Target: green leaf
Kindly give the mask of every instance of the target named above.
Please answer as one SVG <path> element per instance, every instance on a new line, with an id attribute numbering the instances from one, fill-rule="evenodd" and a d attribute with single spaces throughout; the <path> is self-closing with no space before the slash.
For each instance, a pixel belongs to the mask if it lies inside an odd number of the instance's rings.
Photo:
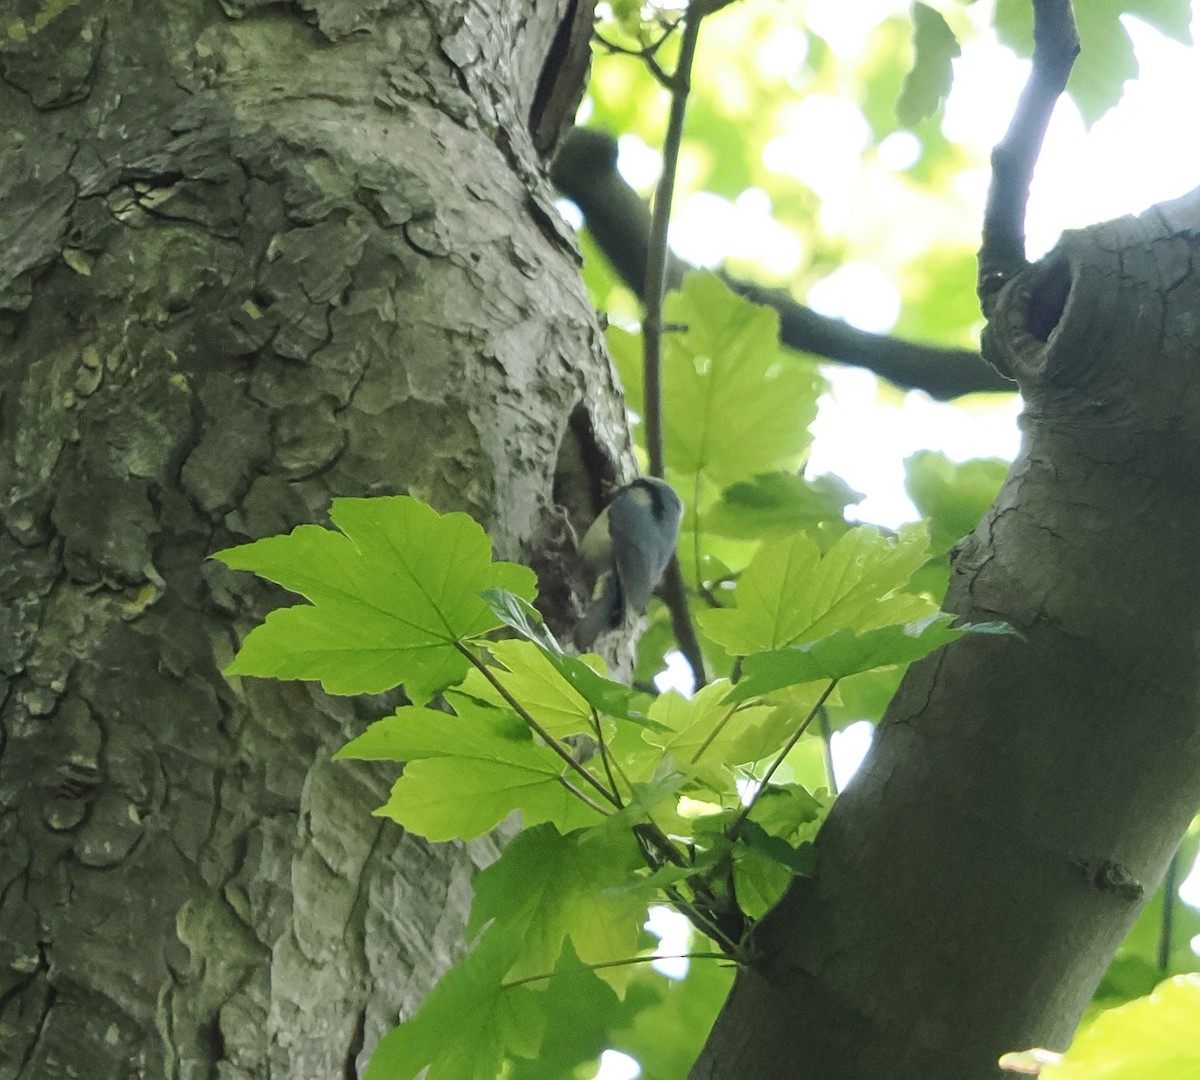
<path id="1" fill-rule="evenodd" d="M 483 589 L 502 588 L 530 600 L 536 592 L 532 571 L 512 563 L 491 563 L 490 541 L 478 524 L 462 513 L 441 515 L 412 497 L 334 500 L 330 516 L 339 531 L 307 524 L 289 533 L 218 552 L 215 557 L 233 569 L 249 570 L 307 598 L 311 604 L 277 610 L 250 633 L 226 673 L 289 679 L 317 679 L 330 694 L 379 693 L 404 683 L 411 700 L 421 702 L 463 678 L 469 664 L 456 645 L 494 629 L 500 623 L 479 594 Z"/>
<path id="2" fill-rule="evenodd" d="M 930 551 L 935 554 L 947 553 L 959 540 L 974 530 L 999 491 L 1010 466 L 1008 462 L 994 458 L 972 460 L 957 464 L 943 454 L 933 451 L 920 451 L 905 460 L 905 490 L 922 516 L 929 519 L 931 536 Z"/>
<path id="3" fill-rule="evenodd" d="M 1103 1013 L 1081 1034 L 1059 1064 L 1042 1069 L 1041 1080 L 1198 1080 L 1200 1074 L 1200 975 L 1179 975 L 1163 983 L 1149 996 Z"/>
<path id="4" fill-rule="evenodd" d="M 573 775 L 549 749 L 536 743 L 512 712 L 480 705 L 461 695 L 454 696 L 460 716 L 417 707 L 403 707 L 375 724 L 336 754 L 336 758 L 384 758 L 408 762 L 387 803 L 375 813 L 392 818 L 410 831 L 435 841 L 475 837 L 491 829 L 514 810 L 521 810 L 526 826 L 550 820 L 564 830 L 597 823 L 602 817 L 561 784 L 560 776 Z M 576 786 L 588 787 L 575 775 Z"/>
<path id="5" fill-rule="evenodd" d="M 824 819 L 827 807 L 816 797 L 800 784 L 783 784 L 771 783 L 759 796 L 748 816 L 747 823 L 752 822 L 770 835 L 792 841 L 815 836 L 816 826 Z"/>
<path id="6" fill-rule="evenodd" d="M 927 557 L 928 538 L 921 526 L 905 526 L 893 541 L 876 528 L 863 526 L 847 532 L 822 556 L 815 541 L 803 533 L 765 546 L 742 575 L 736 593 L 736 609 L 703 612 L 698 619 L 705 632 L 735 656 L 801 644 L 830 635 L 841 629 L 862 630 L 923 617 L 936 609 L 930 599 L 899 592 Z"/>
<path id="7" fill-rule="evenodd" d="M 844 630 L 796 648 L 761 652 L 746 657 L 742 678 L 725 700 L 732 703 L 741 702 L 789 686 L 819 680 L 826 681 L 893 664 L 907 663 L 920 658 L 967 633 L 1013 633 L 1006 624 L 990 623 L 953 627 L 954 615 L 939 612 L 913 622 L 877 628 L 860 633 Z"/>
<path id="8" fill-rule="evenodd" d="M 722 1004 L 727 996 L 733 980 L 733 966 L 710 960 L 696 960 L 691 962 L 687 976 L 681 980 L 668 980 L 652 971 L 640 971 L 636 977 L 662 989 L 660 1002 L 643 1010 L 630 1028 L 613 1032 L 612 1046 L 633 1056 L 642 1066 L 642 1080 L 676 1080 L 687 1075 L 694 1062 Z"/>
<path id="9" fill-rule="evenodd" d="M 826 383 L 814 366 L 798 355 L 782 349 L 778 341 L 778 314 L 737 296 L 712 273 L 693 272 L 686 275 L 681 290 L 666 297 L 664 320 L 687 329 L 664 334 L 662 371 L 667 465 L 673 473 L 684 476 L 702 475 L 720 488 L 762 472 L 796 469 L 811 439 L 807 429 L 816 414 L 816 402 Z M 608 340 L 626 384 L 630 407 L 636 412 L 642 408 L 638 390 L 629 383 L 640 342 L 623 331 L 609 330 Z"/>
<path id="10" fill-rule="evenodd" d="M 527 986 L 504 987 L 503 979 L 512 962 L 517 943 L 500 934 L 488 933 L 471 954 L 448 971 L 411 1018 L 390 1031 L 378 1042 L 363 1080 L 412 1080 L 427 1067 L 422 1080 L 496 1080 L 507 1057 L 535 1057 L 544 1035 L 543 996 Z"/>
<path id="11" fill-rule="evenodd" d="M 545 730 L 557 738 L 592 732 L 591 709 L 588 703 L 561 674 L 551 658 L 552 654 L 530 641 L 508 640 L 488 643 L 488 650 L 503 667 L 490 669 L 509 695 L 519 702 Z M 499 706 L 506 706 L 505 698 L 479 670 L 472 670 L 463 682 L 462 690 L 478 699 Z"/>
<path id="12" fill-rule="evenodd" d="M 755 822 L 748 820 L 743 823 L 739 838 L 747 847 L 787 869 L 790 875 L 809 875 L 815 864 L 815 850 L 811 843 L 806 842 L 800 845 L 792 845 L 780 837 L 769 833 Z"/>
<path id="13" fill-rule="evenodd" d="M 739 844 L 735 853 L 732 867 L 734 886 L 740 908 L 751 918 L 761 919 L 780 899 L 795 875 L 792 870 L 777 858 L 778 847 L 772 855 L 759 849 Z M 787 845 L 780 841 L 775 841 L 779 848 L 787 849 Z"/>
<path id="14" fill-rule="evenodd" d="M 660 695 L 651 708 L 650 717 L 660 725 L 659 730 L 645 732 L 645 740 L 669 753 L 680 767 L 691 769 L 693 760 L 721 768 L 757 759 L 760 743 L 757 735 L 759 727 L 770 718 L 773 710 L 767 707 L 735 709 L 725 702 L 730 687 L 726 681 L 717 681 L 704 687 L 689 699 L 673 691 Z M 748 755 L 747 746 L 754 748 Z"/>
<path id="15" fill-rule="evenodd" d="M 562 653 L 562 648 L 554 636 L 545 625 L 541 615 L 530 602 L 510 591 L 501 589 L 485 589 L 479 595 L 501 622 L 551 652 Z"/>
<path id="16" fill-rule="evenodd" d="M 1137 76 L 1138 66 L 1130 38 L 1119 20 L 1125 14 L 1135 16 L 1181 42 L 1190 43 L 1190 3 L 1186 0 L 1089 0 L 1073 5 L 1081 52 L 1072 70 L 1067 90 L 1076 103 L 1088 127 L 1120 101 L 1126 81 Z M 1032 8 L 1026 0 L 998 0 L 994 18 L 1000 40 L 1023 56 L 1030 56 L 1032 47 Z"/>
<path id="17" fill-rule="evenodd" d="M 588 829 L 564 836 L 548 825 L 522 831 L 506 848 L 500 858 L 477 877 L 468 933 L 473 933 L 491 921 L 493 930 L 520 943 L 507 975 L 511 980 L 552 971 L 567 936 L 584 964 L 601 964 L 635 956 L 638 936 L 654 889 L 631 881 L 632 872 L 644 865 L 632 833 L 622 828 Z M 599 969 L 596 974 L 621 994 L 631 976 L 628 966 Z"/>
<path id="18" fill-rule="evenodd" d="M 506 709 L 484 709 L 467 701 L 458 710 L 458 715 L 422 706 L 400 706 L 392 715 L 374 722 L 359 736 L 349 742 L 333 755 L 334 759 L 381 760 L 404 762 L 434 757 L 452 757 L 460 754 L 492 750 L 492 739 L 502 739 L 517 744 L 532 744 L 528 729 L 516 714 Z"/>
<path id="19" fill-rule="evenodd" d="M 530 641 L 489 642 L 488 649 L 507 670 L 496 669 L 495 674 L 506 690 L 533 714 L 546 729 L 557 737 L 583 733 L 593 734 L 592 709 L 602 715 L 628 719 L 640 725 L 654 726 L 642 712 L 642 702 L 648 696 L 603 676 L 603 659 L 591 653 L 585 658 L 571 657 Z M 506 705 L 503 695 L 479 671 L 471 671 L 463 682 L 463 690 L 478 699 L 497 705 Z"/>
<path id="20" fill-rule="evenodd" d="M 1131 40 L 1119 19 L 1125 6 L 1124 0 L 1090 0 L 1073 6 L 1082 50 L 1072 70 L 1067 89 L 1078 107 L 1086 125 L 1091 126 L 1122 99 L 1125 83 L 1138 75 L 1138 65 Z"/>
<path id="21" fill-rule="evenodd" d="M 953 77 L 952 60 L 961 55 L 961 49 L 953 33 L 940 13 L 923 2 L 913 3 L 913 30 L 914 60 L 912 69 L 906 75 L 896 109 L 897 118 L 904 126 L 913 126 L 921 120 L 934 114 L 949 93 Z"/>
<path id="22" fill-rule="evenodd" d="M 591 653 L 587 659 L 548 653 L 546 658 L 583 699 L 601 714 L 632 721 L 643 726 L 655 726 L 646 716 L 642 704 L 648 696 L 607 678 L 591 665 L 603 667 L 603 660 Z"/>
<path id="23" fill-rule="evenodd" d="M 1122 7 L 1125 12 L 1145 22 L 1165 35 L 1185 44 L 1192 44 L 1191 28 L 1192 10 L 1191 0 L 1124 0 Z"/>
<path id="24" fill-rule="evenodd" d="M 842 522 L 844 508 L 861 500 L 862 496 L 836 477 L 827 475 L 809 481 L 795 473 L 776 472 L 759 474 L 753 480 L 736 483 L 725 489 L 719 502 L 704 514 L 703 525 L 706 532 L 734 538 L 759 540 L 812 528 L 826 522 Z"/>
<path id="25" fill-rule="evenodd" d="M 612 1031 L 632 1025 L 641 1011 L 658 1004 L 661 994 L 644 980 L 631 985 L 623 1001 L 593 972 L 584 967 L 568 941 L 559 960 L 554 979 L 540 985 L 545 988 L 541 1005 L 547 1020 L 546 1033 L 535 1059 L 510 1061 L 504 1080 L 563 1080 L 570 1077 L 595 1075 L 596 1064 L 587 1072 L 575 1070 L 585 1064 L 596 1063 L 602 1053 L 612 1045 Z"/>

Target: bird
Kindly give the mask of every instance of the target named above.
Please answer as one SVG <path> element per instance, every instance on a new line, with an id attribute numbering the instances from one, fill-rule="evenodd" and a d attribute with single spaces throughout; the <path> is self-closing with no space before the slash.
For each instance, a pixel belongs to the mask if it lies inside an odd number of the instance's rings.
<path id="1" fill-rule="evenodd" d="M 618 490 L 587 531 L 579 548 L 585 567 L 597 576 L 592 601 L 575 629 L 574 642 L 580 650 L 588 649 L 601 632 L 619 627 L 630 607 L 640 613 L 644 611 L 674 552 L 683 510 L 681 499 L 666 482 L 655 477 L 638 477 Z"/>

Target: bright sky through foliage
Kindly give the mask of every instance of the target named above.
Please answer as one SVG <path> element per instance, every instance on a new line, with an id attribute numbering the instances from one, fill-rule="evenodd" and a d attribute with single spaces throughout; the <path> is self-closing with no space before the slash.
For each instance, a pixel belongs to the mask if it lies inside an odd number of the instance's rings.
<path id="1" fill-rule="evenodd" d="M 1030 255 L 1038 256 L 1053 246 L 1061 230 L 1140 211 L 1159 201 L 1181 195 L 1200 183 L 1200 141 L 1181 136 L 1174 126 L 1180 103 L 1200 99 L 1200 69 L 1194 51 L 1133 20 L 1125 19 L 1142 69 L 1139 79 L 1128 84 L 1122 102 L 1087 132 L 1072 101 L 1061 100 L 1049 131 L 1032 190 L 1027 220 Z M 976 456 L 1012 457 L 1018 446 L 1017 403 L 977 407 L 969 415 L 958 405 L 941 405 L 918 393 L 908 394 L 901 409 L 877 400 L 874 377 L 850 371 L 830 371 L 834 389 L 822 408 L 813 457 L 814 472 L 834 471 L 869 497 L 857 509 L 862 519 L 894 525 L 915 515 L 902 489 L 902 459 L 922 447 L 939 449 L 955 460 Z M 1002 136 L 1029 65 L 987 36 L 966 46 L 955 66 L 955 85 L 947 104 L 943 128 L 951 140 L 977 146 L 982 156 Z M 838 290 L 814 287 L 807 298 L 814 307 L 869 330 L 887 329 L 879 315 L 896 303 L 885 287 L 865 287 L 857 274 Z M 815 11 L 836 10 L 838 18 L 859 28 L 832 31 L 833 48 L 860 48 L 863 25 L 878 17 L 881 2 L 844 6 L 835 0 L 817 0 Z M 960 176 L 957 191 L 981 213 L 989 176 L 983 166 Z M 887 4 L 889 13 L 906 9 L 907 4 Z"/>
<path id="2" fill-rule="evenodd" d="M 1179 137 L 1179 103 L 1200 100 L 1200 68 L 1194 52 L 1133 19 L 1123 20 L 1135 44 L 1142 75 L 1127 86 L 1122 102 L 1087 132 L 1072 101 L 1060 101 L 1035 178 L 1027 220 L 1030 254 L 1036 257 L 1052 247 L 1060 231 L 1132 212 L 1188 191 L 1200 181 L 1200 140 Z M 969 404 L 941 405 L 916 392 L 902 400 L 878 390 L 874 376 L 830 367 L 833 390 L 823 402 L 809 473 L 834 472 L 868 496 L 855 512 L 860 519 L 893 526 L 916 515 L 902 488 L 902 459 L 922 448 L 939 449 L 956 461 L 977 456 L 1013 457 L 1020 441 L 1015 422 L 1020 402 L 981 399 Z M 873 190 L 863 168 L 901 173 L 914 164 L 917 141 L 903 130 L 887 138 L 865 166 L 867 126 L 849 99 L 810 93 L 782 112 L 783 130 L 764 150 L 764 163 L 774 172 L 795 176 L 822 197 L 821 222 L 825 232 L 855 234 Z M 942 126 L 948 138 L 971 149 L 980 165 L 959 174 L 954 191 L 969 210 L 965 223 L 895 220 L 895 245 L 932 244 L 947 230 L 960 233 L 959 241 L 973 244 L 988 182 L 987 154 L 1004 132 L 1029 66 L 986 33 L 964 44 Z M 673 247 L 698 265 L 715 266 L 730 258 L 756 262 L 769 274 L 785 277 L 803 262 L 804 251 L 770 216 L 769 199 L 754 190 L 733 202 L 702 192 L 680 201 L 672 228 Z M 901 311 L 901 296 L 885 269 L 853 257 L 810 287 L 805 298 L 813 308 L 873 331 L 890 331 Z M 810 0 L 804 16 L 835 52 L 849 59 L 859 56 L 880 20 L 909 11 L 905 0 Z M 658 154 L 634 135 L 622 138 L 621 170 L 643 191 L 657 174 Z M 797 62 L 796 43 L 773 42 L 758 59 L 760 72 Z M 985 26 L 991 5 L 980 4 L 966 10 Z"/>
<path id="3" fill-rule="evenodd" d="M 920 162 L 922 140 L 902 129 L 871 147 L 869 126 L 851 95 L 837 96 L 838 86 L 796 87 L 796 97 L 778 108 L 778 129 L 762 148 L 762 165 L 783 184 L 793 177 L 819 198 L 814 214 L 821 233 L 843 246 L 844 254 L 813 278 L 807 242 L 775 221 L 770 195 L 756 187 L 737 197 L 688 191 L 686 159 L 671 229 L 672 248 L 701 267 L 752 262 L 765 276 L 793 284 L 799 297 L 816 309 L 870 331 L 890 332 L 902 316 L 905 284 L 894 271 L 920 253 L 944 246 L 975 247 L 989 178 L 988 154 L 1007 126 L 1030 65 L 999 44 L 989 27 L 995 0 L 945 5 L 933 3 L 949 17 L 973 20 L 984 32 L 963 39 L 962 56 L 954 64 L 954 83 L 941 120 L 942 132 L 974 161 L 946 184 L 944 199 L 918 204 L 893 195 Z M 1036 259 L 1053 246 L 1062 230 L 1134 213 L 1200 185 L 1200 143 L 1186 127 L 1186 109 L 1200 98 L 1200 63 L 1195 51 L 1130 18 L 1124 18 L 1142 73 L 1126 85 L 1122 101 L 1088 131 L 1073 101 L 1060 100 L 1038 165 L 1027 213 L 1028 254 Z M 979 456 L 1013 457 L 1018 449 L 1019 398 L 979 397 L 942 406 L 921 393 L 898 394 L 861 370 L 829 365 L 824 369 L 832 384 L 816 423 L 808 473 L 834 472 L 868 497 L 850 512 L 859 519 L 894 526 L 917 516 L 903 489 L 903 459 L 923 448 L 940 450 L 956 462 Z M 909 13 L 909 0 L 809 0 L 795 15 L 849 65 L 861 59 L 882 21 Z M 804 33 L 784 27 L 756 46 L 753 66 L 763 80 L 792 80 L 806 53 Z M 620 170 L 635 187 L 648 193 L 659 173 L 658 149 L 633 132 L 621 138 Z M 871 727 L 864 722 L 837 733 L 832 747 L 838 788 L 845 785 L 870 743 Z M 1188 903 L 1200 904 L 1200 862 L 1181 891 Z M 754 0 L 721 17 L 753 11 Z M 1192 37 L 1200 39 L 1200 18 L 1193 18 Z"/>

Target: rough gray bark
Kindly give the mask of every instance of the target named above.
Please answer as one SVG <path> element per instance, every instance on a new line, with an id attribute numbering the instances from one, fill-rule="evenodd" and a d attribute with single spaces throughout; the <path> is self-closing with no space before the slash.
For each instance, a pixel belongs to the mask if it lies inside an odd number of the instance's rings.
<path id="1" fill-rule="evenodd" d="M 406 0 L 209 3 L 90 0 L 52 10 L 29 3 L 0 46 L 0 250 L 0 791 L 0 1077 L 331 1078 L 353 1076 L 379 1033 L 433 984 L 459 937 L 469 876 L 492 846 L 431 848 L 368 815 L 386 796 L 385 773 L 328 761 L 330 752 L 386 703 L 332 700 L 311 687 L 223 679 L 218 669 L 279 593 L 204 559 L 218 548 L 323 518 L 331 496 L 410 492 L 481 519 L 507 558 L 537 558 L 554 544 L 556 498 L 588 500 L 600 473 L 626 470 L 623 414 L 577 270 L 577 252 L 556 214 L 533 142 L 565 43 L 555 30 L 576 8 L 565 0 Z"/>
<path id="2" fill-rule="evenodd" d="M 1140 216 L 1067 235 L 1053 253 L 1006 285 L 984 345 L 1020 383 L 1026 399 L 1023 448 L 992 510 L 957 552 L 946 607 L 970 621 L 1002 618 L 1025 638 L 966 638 L 910 669 L 881 726 L 874 749 L 820 833 L 815 879 L 798 881 L 757 932 L 758 967 L 742 973 L 691 1077 L 697 1080 L 809 1077 L 827 1080 L 975 1080 L 997 1077 L 1000 1053 L 1040 1045 L 1062 1049 L 1136 912 L 1155 890 L 1200 801 L 1200 591 L 1196 587 L 1196 539 L 1200 532 L 1200 272 L 1200 191 Z"/>

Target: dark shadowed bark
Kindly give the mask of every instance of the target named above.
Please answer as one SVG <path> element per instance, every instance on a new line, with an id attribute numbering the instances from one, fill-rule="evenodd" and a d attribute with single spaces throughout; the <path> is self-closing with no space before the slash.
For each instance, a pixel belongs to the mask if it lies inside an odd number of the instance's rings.
<path id="1" fill-rule="evenodd" d="M 756 968 L 742 972 L 692 1076 L 698 1080 L 802 1077 L 823 1080 L 981 1080 L 998 1076 L 999 1054 L 1036 1045 L 1063 1048 L 1122 937 L 1159 882 L 1200 801 L 1200 594 L 1196 582 L 1196 538 L 1200 533 L 1200 274 L 1200 191 L 1142 216 L 1067 235 L 1053 253 L 1004 287 L 984 347 L 1020 383 L 1026 399 L 1023 448 L 990 514 L 957 551 L 946 607 L 970 621 L 1004 618 L 1024 637 L 964 639 L 912 668 L 892 702 L 867 762 L 837 802 L 821 834 L 815 879 L 799 881 L 758 929 Z"/>
<path id="2" fill-rule="evenodd" d="M 384 704 L 331 699 L 310 686 L 224 679 L 219 673 L 243 633 L 283 596 L 204 559 L 217 549 L 324 517 L 331 497 L 409 492 L 481 519 L 506 558 L 549 558 L 562 526 L 554 502 L 590 503 L 600 474 L 628 470 L 623 411 L 578 274 L 575 244 L 558 219 L 534 140 L 546 150 L 581 81 L 574 3 L 537 2 L 212 3 L 93 1 L 10 12 L 0 56 L 0 487 L 0 1078 L 129 1077 L 320 1080 L 353 1076 L 379 1033 L 432 986 L 458 941 L 472 866 L 492 858 L 492 844 L 430 847 L 369 816 L 387 794 L 382 772 L 329 761 L 330 752 Z"/>

